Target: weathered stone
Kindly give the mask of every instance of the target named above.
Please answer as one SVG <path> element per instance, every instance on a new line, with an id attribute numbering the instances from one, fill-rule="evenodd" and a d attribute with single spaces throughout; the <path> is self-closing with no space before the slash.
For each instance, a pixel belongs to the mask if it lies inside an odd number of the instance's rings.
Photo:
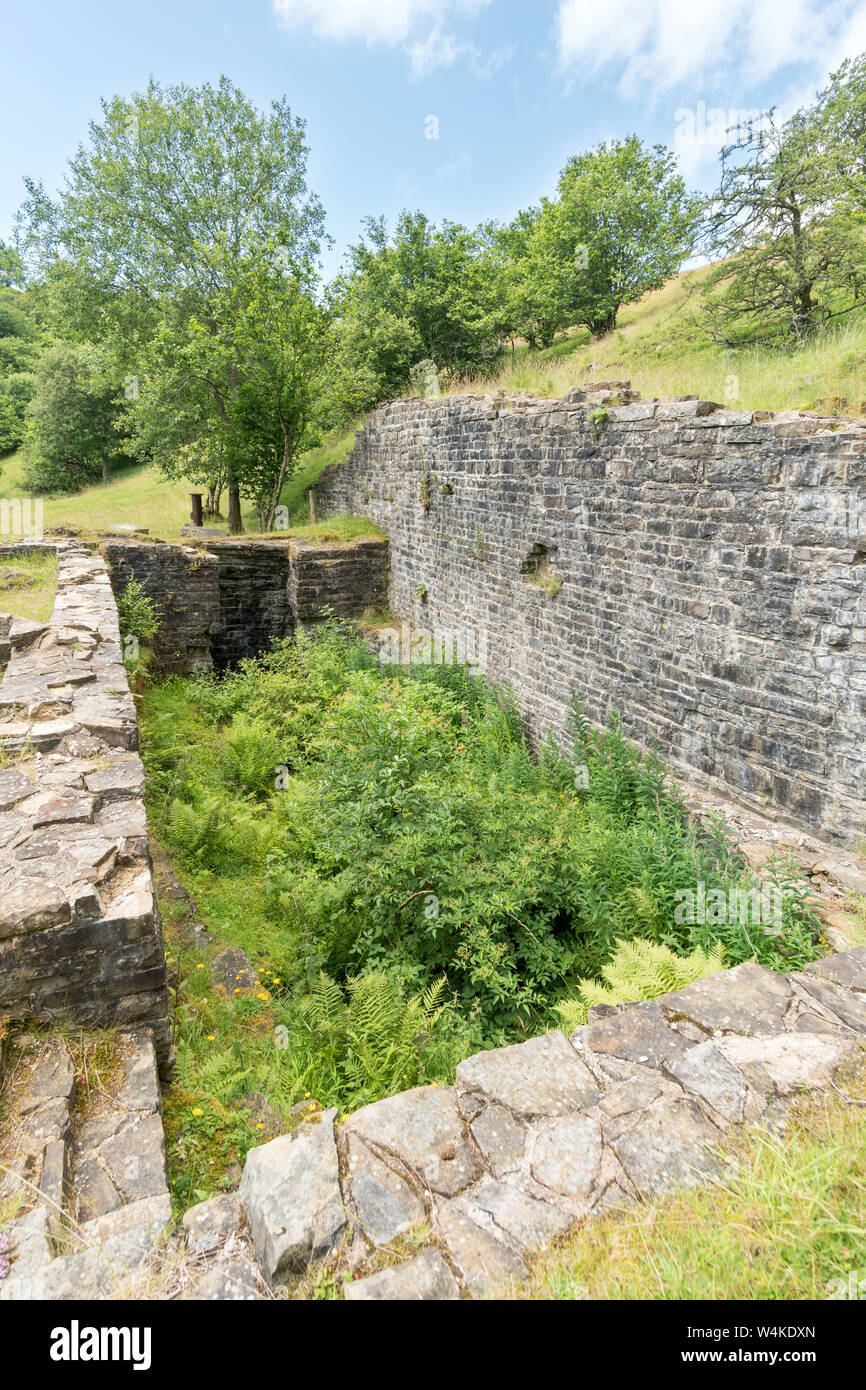
<path id="1" fill-rule="evenodd" d="M 434 1191 L 446 1196 L 455 1196 L 482 1173 L 482 1163 L 476 1147 L 466 1132 L 457 1111 L 455 1089 L 429 1086 L 415 1088 L 364 1107 L 346 1121 L 344 1128 L 349 1135 L 357 1134 L 375 1149 L 394 1155 L 416 1173 Z"/>
<path id="2" fill-rule="evenodd" d="M 692 1048 L 682 1056 L 667 1064 L 666 1069 L 686 1090 L 702 1099 L 727 1120 L 733 1123 L 739 1123 L 743 1120 L 747 1088 L 742 1076 L 712 1042 L 708 1040 Z"/>
<path id="3" fill-rule="evenodd" d="M 363 1233 L 377 1246 L 386 1244 L 425 1219 L 425 1210 L 420 1198 L 401 1177 L 375 1156 L 357 1136 L 350 1136 L 348 1143 L 348 1170 L 352 1200 Z"/>
<path id="4" fill-rule="evenodd" d="M 487 1213 L 503 1236 L 526 1251 L 542 1247 L 571 1223 L 573 1216 L 562 1209 L 530 1196 L 518 1187 L 494 1181 L 466 1200 L 466 1210 L 471 1218 L 473 1206 Z"/>
<path id="5" fill-rule="evenodd" d="M 866 991 L 866 947 L 858 947 L 832 955 L 806 965 L 804 969 L 807 974 L 813 974 L 829 980 L 843 987 L 860 991 Z"/>
<path id="6" fill-rule="evenodd" d="M 34 782 L 22 772 L 14 767 L 0 768 L 0 812 L 5 812 L 34 794 Z"/>
<path id="7" fill-rule="evenodd" d="M 209 1269 L 196 1280 L 195 1284 L 180 1295 L 180 1301 L 260 1301 L 266 1296 L 261 1289 L 255 1266 L 247 1260 L 234 1259 L 229 1261 L 219 1262 Z"/>
<path id="8" fill-rule="evenodd" d="M 45 1205 L 38 1205 L 30 1211 L 0 1227 L 0 1234 L 7 1236 L 11 1261 L 10 1276 L 14 1279 L 32 1275 L 45 1266 L 54 1256 L 52 1233 L 53 1227 L 52 1214 Z"/>
<path id="9" fill-rule="evenodd" d="M 657 1003 L 672 1017 L 684 1016 L 710 1033 L 729 1032 L 747 1036 L 765 1036 L 780 1032 L 792 995 L 791 989 L 785 978 L 754 963 L 746 963 L 697 981 L 681 990 L 660 997 Z"/>
<path id="10" fill-rule="evenodd" d="M 58 1219 L 66 1208 L 68 1199 L 70 1180 L 69 1149 L 67 1143 L 59 1140 L 50 1142 L 44 1148 L 42 1172 L 39 1185 L 39 1199 L 44 1201 Z"/>
<path id="11" fill-rule="evenodd" d="M 863 995 L 835 984 L 830 980 L 817 975 L 793 974 L 788 977 L 797 989 L 801 999 L 814 1008 L 816 1004 L 845 1026 L 857 1032 L 866 1034 L 866 999 Z"/>
<path id="12" fill-rule="evenodd" d="M 522 1276 L 525 1272 L 524 1262 L 516 1253 L 468 1217 L 460 1208 L 458 1198 L 439 1203 L 437 1210 L 437 1229 L 447 1247 L 453 1263 L 470 1289 L 479 1294 L 485 1294 L 494 1286 L 508 1279 Z"/>
<path id="13" fill-rule="evenodd" d="M 634 1126 L 610 1142 L 629 1179 L 639 1192 L 653 1194 L 667 1192 L 681 1186 L 690 1186 L 718 1169 L 719 1161 L 712 1149 L 720 1142 L 720 1134 L 691 1100 L 678 1103 L 665 1103 L 644 1113 Z"/>
<path id="14" fill-rule="evenodd" d="M 299 1129 L 248 1152 L 240 1192 L 247 1212 L 258 1261 L 271 1285 L 282 1282 L 294 1271 L 305 1268 L 311 1258 L 321 1256 L 331 1250 L 346 1227 L 346 1217 L 340 1194 L 338 1159 L 333 1130 L 336 1109 L 324 1111 L 318 1121 L 306 1121 Z"/>
<path id="15" fill-rule="evenodd" d="M 218 1249 L 230 1237 L 238 1233 L 244 1222 L 245 1216 L 243 1203 L 238 1193 L 218 1195 L 187 1209 L 182 1221 L 182 1227 L 188 1249 L 195 1254 L 209 1254 Z"/>
<path id="16" fill-rule="evenodd" d="M 424 1251 L 412 1260 L 359 1280 L 354 1280 L 345 1286 L 345 1298 L 349 1301 L 374 1301 L 393 1300 L 406 1301 L 425 1300 L 446 1301 L 460 1299 L 459 1285 L 442 1257 L 437 1251 Z"/>
<path id="17" fill-rule="evenodd" d="M 74 1185 L 78 1203 L 78 1220 L 85 1221 L 95 1219 L 114 1211 L 123 1205 L 123 1200 L 106 1172 L 95 1159 L 88 1159 L 76 1165 Z"/>
<path id="18" fill-rule="evenodd" d="M 75 1092 L 75 1071 L 66 1043 L 60 1040 L 40 1050 L 33 1062 L 26 1078 L 24 1094 L 18 1097 L 16 1104 L 19 1113 L 24 1113 L 48 1100 L 59 1100 L 70 1106 Z"/>
<path id="19" fill-rule="evenodd" d="M 114 1184 L 128 1203 L 160 1195 L 168 1190 L 167 1173 L 162 1123 L 159 1115 L 155 1114 L 131 1122 L 116 1134 L 103 1142 L 98 1152 Z"/>
<path id="20" fill-rule="evenodd" d="M 228 948 L 215 955 L 210 964 L 211 975 L 215 982 L 223 985 L 230 994 L 237 989 L 246 989 L 255 987 L 259 982 L 258 974 L 246 954 L 238 948 Z"/>
<path id="21" fill-rule="evenodd" d="M 541 1128 L 536 1136 L 531 1165 L 532 1175 L 537 1182 L 566 1198 L 577 1206 L 588 1209 L 596 1195 L 601 1165 L 603 1144 L 601 1127 L 597 1119 L 585 1114 L 562 1119 Z"/>
<path id="22" fill-rule="evenodd" d="M 458 1088 L 480 1094 L 519 1115 L 527 1117 L 560 1114 L 583 1108 L 598 1098 L 598 1088 L 592 1075 L 560 1032 L 551 1032 L 512 1047 L 494 1049 L 476 1054 L 460 1063 L 456 1075 Z"/>
<path id="23" fill-rule="evenodd" d="M 691 1045 L 671 1027 L 659 1004 L 652 1002 L 620 1005 L 596 1005 L 589 1010 L 587 1045 L 591 1052 L 614 1056 L 655 1068 L 684 1055 Z"/>
<path id="24" fill-rule="evenodd" d="M 718 1039 L 718 1048 L 735 1067 L 746 1069 L 756 1067 L 765 1072 L 778 1094 L 787 1095 L 799 1089 L 825 1084 L 839 1064 L 853 1054 L 856 1044 L 841 1037 L 802 1033 L 788 1033 L 769 1038 L 729 1036 Z"/>
<path id="25" fill-rule="evenodd" d="M 498 1178 L 519 1168 L 524 1156 L 526 1139 L 526 1131 L 509 1110 L 495 1103 L 487 1106 L 470 1125 L 471 1132 L 491 1172 Z"/>

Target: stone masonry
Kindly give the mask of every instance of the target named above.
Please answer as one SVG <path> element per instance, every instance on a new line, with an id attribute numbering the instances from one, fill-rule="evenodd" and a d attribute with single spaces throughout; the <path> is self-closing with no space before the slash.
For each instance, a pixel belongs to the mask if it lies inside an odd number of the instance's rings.
<path id="1" fill-rule="evenodd" d="M 161 921 L 154 896 L 144 802 L 144 770 L 137 753 L 138 724 L 122 658 L 117 614 L 105 562 L 74 543 L 58 546 L 58 584 L 52 619 L 46 625 L 15 618 L 9 626 L 10 656 L 0 694 L 0 1016 L 56 1018 L 151 1029 L 162 1063 L 169 1053 L 168 1005 Z"/>
<path id="2" fill-rule="evenodd" d="M 208 548 L 137 542 L 112 542 L 104 546 L 116 595 L 133 577 L 159 605 L 163 624 L 153 643 L 157 663 L 162 671 L 224 670 L 269 649 L 274 641 L 293 635 L 297 625 L 319 622 L 326 606 L 345 619 L 359 616 L 366 608 L 384 604 L 387 588 L 388 545 L 382 539 L 333 544 L 270 540 L 247 541 L 243 539 L 208 540 Z"/>
<path id="3" fill-rule="evenodd" d="M 866 425 L 796 413 L 733 411 L 702 400 L 645 401 L 611 386 L 572 390 L 559 401 L 498 394 L 395 401 L 369 415 L 347 463 L 326 469 L 317 488 L 320 513 L 350 512 L 372 518 L 390 537 L 391 607 L 415 628 L 445 633 L 473 629 L 492 682 L 510 681 L 531 735 L 564 734 L 573 695 L 597 723 L 616 708 L 631 736 L 658 749 L 680 771 L 825 838 L 853 845 L 866 823 Z"/>
<path id="4" fill-rule="evenodd" d="M 866 948 L 837 953 L 786 977 L 749 963 L 718 973 L 652 1002 L 591 1007 L 588 1022 L 569 1038 L 555 1031 L 513 1046 L 481 1052 L 458 1065 L 455 1087 L 422 1086 L 370 1104 L 341 1121 L 335 1109 L 319 1111 L 293 1131 L 249 1152 L 240 1189 L 260 1267 L 272 1286 L 282 1285 L 340 1247 L 361 1275 L 344 1286 L 347 1300 L 449 1299 L 484 1294 L 493 1286 L 525 1272 L 525 1259 L 568 1228 L 605 1211 L 705 1180 L 724 1170 L 723 1144 L 742 1124 L 753 1123 L 784 1133 L 788 1102 L 803 1090 L 828 1088 L 837 1067 L 863 1061 L 866 1044 Z M 412 1233 L 423 1249 L 378 1273 L 363 1274 L 375 1252 Z"/>

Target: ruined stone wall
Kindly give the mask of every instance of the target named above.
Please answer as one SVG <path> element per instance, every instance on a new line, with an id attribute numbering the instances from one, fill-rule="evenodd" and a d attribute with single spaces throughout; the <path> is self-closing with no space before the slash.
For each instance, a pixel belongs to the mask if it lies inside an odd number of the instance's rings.
<path id="1" fill-rule="evenodd" d="M 139 758 L 136 714 L 122 659 L 117 614 L 105 562 L 76 544 L 58 546 L 58 583 L 52 618 L 47 625 L 16 618 L 8 629 L 11 652 L 0 694 L 0 1016 L 52 1018 L 151 1028 L 161 1060 L 169 1054 L 168 1002 L 161 922 L 154 894 L 144 802 L 144 770 Z"/>
<path id="2" fill-rule="evenodd" d="M 356 618 L 366 610 L 386 603 L 388 584 L 388 543 L 381 540 L 362 540 L 338 545 L 321 545 L 298 542 L 293 543 L 289 587 L 289 599 L 298 624 L 318 621 L 326 607 L 342 618 Z"/>
<path id="3" fill-rule="evenodd" d="M 796 414 L 733 411 L 695 400 L 617 404 L 611 392 L 574 390 L 561 400 L 486 395 L 393 402 L 369 416 L 347 464 L 325 470 L 317 490 L 321 513 L 349 511 L 372 518 L 390 537 L 391 607 L 415 626 L 445 631 L 475 627 L 492 681 L 510 681 L 531 733 L 564 732 L 570 699 L 576 694 L 596 722 L 618 709 L 631 736 L 657 746 L 675 766 L 825 837 L 852 843 L 866 827 L 866 426 Z"/>
<path id="4" fill-rule="evenodd" d="M 384 602 L 387 590 L 388 542 L 371 540 L 329 545 L 295 541 L 223 539 L 208 541 L 208 549 L 153 543 L 111 543 L 105 546 L 115 594 L 119 594 L 133 577 L 158 604 L 163 623 L 153 643 L 157 663 L 163 671 L 223 670 L 270 648 L 273 641 L 292 635 L 297 624 L 319 621 L 325 607 L 346 618 L 358 616 L 364 609 Z"/>

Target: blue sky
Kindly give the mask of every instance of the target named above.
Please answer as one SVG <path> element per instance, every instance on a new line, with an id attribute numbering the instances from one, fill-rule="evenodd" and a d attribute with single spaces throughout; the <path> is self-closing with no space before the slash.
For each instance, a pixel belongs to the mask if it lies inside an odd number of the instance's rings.
<path id="1" fill-rule="evenodd" d="M 308 124 L 311 184 L 325 205 L 335 249 L 326 268 L 335 270 L 344 247 L 357 238 L 363 215 L 383 213 L 391 220 L 404 206 L 472 224 L 490 216 L 503 219 L 552 190 L 566 157 L 602 139 L 633 131 L 676 148 L 690 183 L 711 188 L 723 126 L 730 116 L 776 104 L 784 111 L 809 98 L 843 57 L 866 50 L 866 0 L 409 0 L 145 0 L 123 4 L 45 0 L 12 6 L 7 0 L 2 26 L 5 53 L 0 112 L 5 137 L 0 155 L 0 235 L 8 239 L 27 173 L 56 188 L 67 160 L 99 111 L 99 96 L 131 94 L 153 74 L 161 81 L 197 84 L 226 73 L 260 106 L 283 93 Z"/>

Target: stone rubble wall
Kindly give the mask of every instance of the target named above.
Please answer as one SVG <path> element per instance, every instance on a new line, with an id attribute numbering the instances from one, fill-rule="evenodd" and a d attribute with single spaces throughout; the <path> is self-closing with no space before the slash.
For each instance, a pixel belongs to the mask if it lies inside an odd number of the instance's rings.
<path id="1" fill-rule="evenodd" d="M 612 708 L 620 711 L 628 734 L 647 746 L 651 741 L 678 770 L 836 843 L 855 844 L 866 819 L 866 424 L 805 415 L 728 410 L 700 400 L 638 401 L 630 391 L 575 389 L 559 400 L 498 394 L 391 402 L 369 415 L 347 463 L 324 470 L 316 491 L 321 515 L 346 511 L 371 518 L 390 537 L 391 609 L 417 629 L 479 633 L 491 682 L 510 681 L 531 735 L 565 737 L 570 700 L 577 694 L 591 719 L 601 723 Z M 532 579 L 546 575 L 562 585 L 554 595 Z"/>
<path id="2" fill-rule="evenodd" d="M 53 614 L 47 625 L 15 618 L 8 629 L 11 654 L 0 691 L 0 1017 L 69 1018 L 102 1025 L 150 1027 L 161 1063 L 170 1051 L 167 986 L 161 921 L 154 894 L 144 800 L 144 770 L 139 756 L 136 714 L 122 658 L 116 608 L 105 561 L 77 544 L 58 545 L 58 582 Z"/>
<path id="3" fill-rule="evenodd" d="M 257 541 L 210 539 L 207 548 L 136 542 L 111 542 L 103 549 L 110 566 L 115 594 L 119 594 L 131 578 L 138 581 L 160 609 L 163 624 L 153 643 L 157 665 L 164 671 L 224 670 L 269 649 L 273 641 L 293 635 L 297 625 L 319 622 L 326 606 L 343 618 L 358 617 L 366 608 L 384 604 L 387 591 L 388 546 L 386 541 L 362 541 L 332 545 L 278 540 Z"/>
<path id="4" fill-rule="evenodd" d="M 110 1095 L 98 1089 L 80 1105 L 73 1058 L 63 1037 L 53 1033 L 46 1043 L 36 1035 L 24 1035 L 20 1077 L 13 1076 L 10 1115 L 5 1119 L 16 1146 L 10 1162 L 0 1161 L 0 1196 L 23 1203 L 23 1211 L 3 1229 L 13 1256 L 8 1278 L 0 1280 L 0 1301 L 113 1297 L 130 1270 L 141 1267 L 172 1218 L 162 1121 L 162 1108 L 155 1050 L 150 1032 L 143 1029 L 120 1041 L 119 1074 Z"/>
<path id="5" fill-rule="evenodd" d="M 786 978 L 754 964 L 739 965 L 648 1003 L 596 1006 L 570 1039 L 555 1031 L 518 1045 L 481 1052 L 458 1065 L 455 1087 L 422 1086 L 373 1103 L 340 1121 L 335 1109 L 319 1111 L 293 1131 L 249 1152 L 240 1187 L 260 1268 L 272 1286 L 284 1284 L 348 1242 L 348 1265 L 361 1271 L 377 1250 L 426 1225 L 426 1245 L 419 1255 L 345 1285 L 348 1300 L 449 1299 L 484 1294 L 494 1285 L 525 1272 L 527 1258 L 569 1227 L 606 1211 L 694 1184 L 723 1171 L 721 1145 L 744 1124 L 759 1124 L 784 1135 L 787 1105 L 804 1090 L 829 1088 L 835 1070 L 866 1057 L 866 947 L 829 956 Z"/>

